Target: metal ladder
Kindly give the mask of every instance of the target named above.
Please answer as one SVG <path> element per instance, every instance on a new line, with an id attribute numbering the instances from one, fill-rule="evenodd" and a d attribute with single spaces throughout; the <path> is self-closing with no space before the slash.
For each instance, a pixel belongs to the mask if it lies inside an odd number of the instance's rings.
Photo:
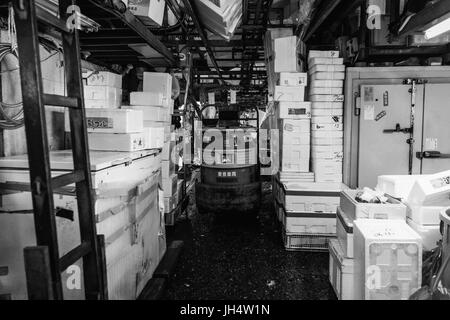
<path id="1" fill-rule="evenodd" d="M 25 125 L 28 153 L 30 178 L 37 246 L 24 249 L 28 296 L 32 300 L 63 299 L 61 273 L 82 258 L 85 297 L 90 300 L 107 299 L 105 263 L 104 254 L 104 237 L 96 235 L 96 229 L 93 202 L 89 154 L 81 68 L 80 47 L 78 31 L 69 27 L 63 19 L 74 16 L 67 13 L 69 6 L 76 5 L 74 0 L 59 0 L 60 19 L 36 7 L 35 0 L 13 0 L 17 33 Z M 68 96 L 51 95 L 43 93 L 38 33 L 38 21 L 61 32 L 64 55 L 67 91 Z M 50 164 L 49 148 L 46 125 L 45 105 L 69 107 L 74 172 L 52 178 Z M 53 190 L 75 183 L 78 209 L 81 244 L 63 256 L 59 254 L 53 195 Z"/>

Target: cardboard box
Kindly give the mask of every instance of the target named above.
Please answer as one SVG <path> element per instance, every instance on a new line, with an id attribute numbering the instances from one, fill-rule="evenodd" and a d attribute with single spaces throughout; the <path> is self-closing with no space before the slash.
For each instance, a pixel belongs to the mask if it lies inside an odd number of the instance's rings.
<path id="1" fill-rule="evenodd" d="M 139 133 L 114 134 L 108 133 L 88 133 L 89 146 L 90 150 L 105 151 L 116 151 L 131 152 L 136 151 L 145 150 L 145 136 L 143 132 Z"/>
<path id="2" fill-rule="evenodd" d="M 303 102 L 305 98 L 305 86 L 290 87 L 288 86 L 276 86 L 275 89 L 274 97 L 274 101 L 285 102 Z"/>
<path id="3" fill-rule="evenodd" d="M 129 11 L 143 21 L 143 22 L 148 24 L 162 26 L 164 14 L 165 4 L 165 0 L 128 0 L 128 7 Z"/>
<path id="4" fill-rule="evenodd" d="M 109 133 L 138 133 L 143 132 L 142 112 L 140 111 L 117 109 L 97 109 L 86 109 L 87 126 L 88 132 Z M 70 131 L 69 121 L 66 118 L 66 124 L 67 126 L 66 131 Z M 66 112 L 67 118 L 69 114 Z"/>
<path id="5" fill-rule="evenodd" d="M 115 73 L 103 71 L 98 71 L 100 72 L 94 72 L 90 74 L 86 74 L 85 76 L 87 85 L 90 86 L 104 86 L 122 89 L 122 75 L 117 74 Z"/>
<path id="6" fill-rule="evenodd" d="M 311 115 L 311 102 L 278 102 L 276 105 L 276 114 L 278 119 L 294 119 L 298 120 L 305 119 L 310 119 Z"/>
<path id="7" fill-rule="evenodd" d="M 281 72 L 279 75 L 279 80 L 278 85 L 285 86 L 307 86 L 308 80 L 308 74 L 306 73 L 290 72 Z"/>
<path id="8" fill-rule="evenodd" d="M 130 95 L 130 105 L 133 106 L 163 106 L 167 105 L 168 102 L 163 98 L 163 94 L 161 93 L 143 92 L 131 92 Z"/>
<path id="9" fill-rule="evenodd" d="M 274 64 L 274 72 L 278 73 L 283 72 L 302 72 L 301 66 L 300 66 L 298 58 L 298 39 L 295 35 L 290 37 L 280 38 L 274 40 L 274 58 L 273 56 Z"/>
<path id="10" fill-rule="evenodd" d="M 169 107 L 169 104 L 173 104 L 172 97 L 172 75 L 168 73 L 148 72 L 144 72 L 143 89 L 144 92 L 149 92 L 158 94 L 162 94 L 162 98 L 167 104 L 163 106 Z"/>

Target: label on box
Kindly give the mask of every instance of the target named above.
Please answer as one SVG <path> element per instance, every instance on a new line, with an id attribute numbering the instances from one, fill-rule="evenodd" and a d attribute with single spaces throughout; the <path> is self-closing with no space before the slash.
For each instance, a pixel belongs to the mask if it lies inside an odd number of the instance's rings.
<path id="1" fill-rule="evenodd" d="M 88 117 L 87 120 L 87 127 L 90 129 L 110 129 L 114 127 L 112 118 L 98 117 Z"/>

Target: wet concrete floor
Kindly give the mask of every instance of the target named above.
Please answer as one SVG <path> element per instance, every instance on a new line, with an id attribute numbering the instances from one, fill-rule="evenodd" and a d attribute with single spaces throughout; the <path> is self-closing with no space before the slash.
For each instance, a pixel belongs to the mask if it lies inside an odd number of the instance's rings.
<path id="1" fill-rule="evenodd" d="M 176 226 L 168 229 L 168 241 L 177 240 L 184 240 L 185 246 L 182 254 L 177 264 L 175 274 L 170 280 L 162 299 L 223 300 L 231 299 L 240 300 L 320 300 L 337 299 L 328 281 L 328 253 L 289 252 L 284 249 L 280 227 L 276 219 L 269 185 L 265 183 L 263 189 L 263 203 L 258 216 L 244 220 L 237 218 L 220 218 L 212 214 L 199 215 L 192 200 L 188 210 L 188 218 L 178 222 Z"/>

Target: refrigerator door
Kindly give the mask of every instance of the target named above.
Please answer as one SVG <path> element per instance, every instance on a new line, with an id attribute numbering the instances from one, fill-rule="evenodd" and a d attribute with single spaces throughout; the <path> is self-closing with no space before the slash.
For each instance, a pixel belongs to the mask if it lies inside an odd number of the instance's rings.
<path id="1" fill-rule="evenodd" d="M 431 174 L 445 171 L 450 169 L 450 108 L 449 104 L 450 100 L 450 84 L 426 84 L 425 89 L 425 103 L 422 151 L 423 158 L 422 163 L 422 174 Z"/>
<path id="2" fill-rule="evenodd" d="M 410 122 L 412 97 L 410 90 L 412 85 L 362 85 L 361 90 L 361 100 L 359 138 L 358 181 L 358 186 L 375 188 L 377 183 L 377 177 L 381 175 L 400 175 L 409 173 L 410 146 L 407 141 L 410 137 L 408 130 L 411 126 Z M 424 85 L 417 85 L 415 113 L 415 137 L 413 167 L 413 174 L 420 174 L 420 160 L 416 159 L 415 152 L 421 150 L 421 143 Z"/>

